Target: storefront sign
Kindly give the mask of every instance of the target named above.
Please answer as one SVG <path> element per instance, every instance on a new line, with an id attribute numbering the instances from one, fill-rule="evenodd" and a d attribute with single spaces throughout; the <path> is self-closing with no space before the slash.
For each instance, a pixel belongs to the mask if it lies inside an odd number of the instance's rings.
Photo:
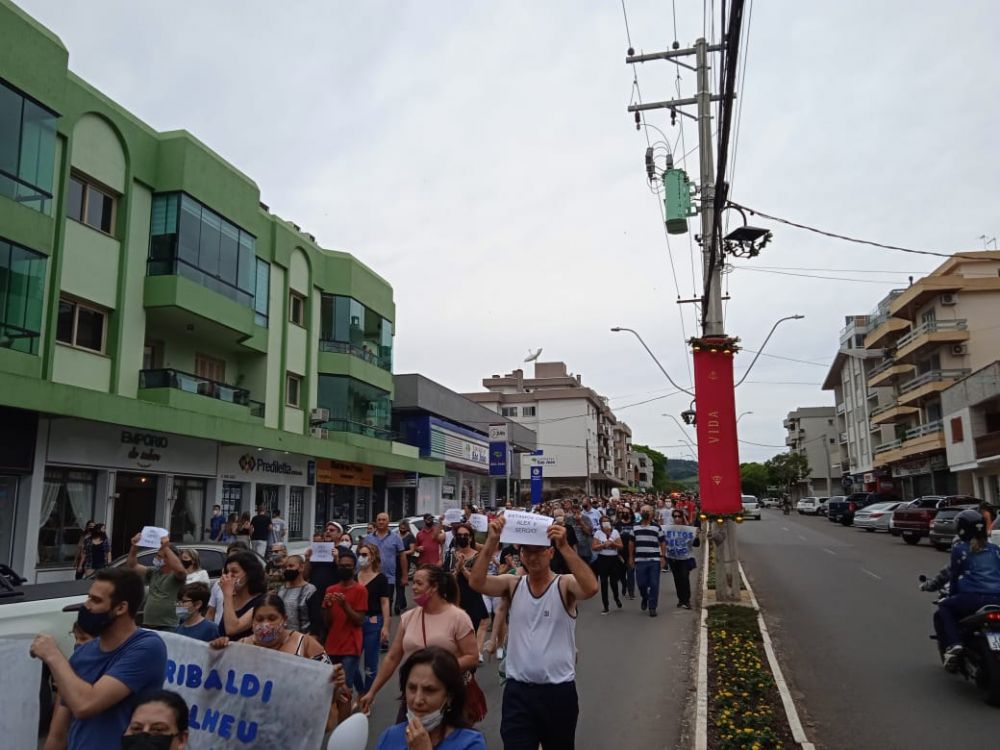
<path id="1" fill-rule="evenodd" d="M 90 468 L 109 468 L 192 475 L 215 476 L 217 467 L 217 449 L 216 442 L 150 431 L 139 428 L 73 419 L 52 420 L 48 438 L 47 463 L 84 466 Z"/>
<path id="2" fill-rule="evenodd" d="M 373 483 L 373 467 L 365 465 L 321 459 L 317 461 L 317 482 L 323 484 L 329 484 L 345 486 L 366 487 L 371 487 Z"/>
<path id="3" fill-rule="evenodd" d="M 945 455 L 936 455 L 930 458 L 904 462 L 892 465 L 890 474 L 894 477 L 903 477 L 920 475 L 942 470 L 947 469 L 947 461 Z"/>
<path id="4" fill-rule="evenodd" d="M 508 441 L 508 427 L 507 423 L 489 424 L 488 433 L 488 438 L 490 442 L 504 442 Z"/>
<path id="5" fill-rule="evenodd" d="M 491 442 L 489 446 L 489 476 L 506 476 L 508 468 L 507 463 L 507 457 L 508 451 L 506 442 Z"/>
<path id="6" fill-rule="evenodd" d="M 417 486 L 418 477 L 417 473 L 399 472 L 388 472 L 386 475 L 386 487 L 391 488 L 413 488 Z"/>
<path id="7" fill-rule="evenodd" d="M 304 456 L 275 451 L 260 450 L 243 446 L 224 446 L 219 449 L 219 459 L 218 472 L 221 479 L 233 481 L 249 481 L 300 486 L 308 484 L 309 465 L 311 462 Z"/>
<path id="8" fill-rule="evenodd" d="M 530 477 L 531 499 L 532 505 L 537 505 L 541 503 L 543 490 L 543 467 L 540 465 L 532 465 L 530 471 Z"/>

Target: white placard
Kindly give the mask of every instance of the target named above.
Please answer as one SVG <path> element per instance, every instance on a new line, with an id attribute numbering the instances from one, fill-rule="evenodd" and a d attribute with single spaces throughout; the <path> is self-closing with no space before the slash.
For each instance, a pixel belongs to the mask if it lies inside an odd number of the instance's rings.
<path id="1" fill-rule="evenodd" d="M 4 682 L 10 689 L 4 689 L 4 707 L 0 714 L 0 733 L 4 746 L 14 748 L 33 748 L 38 746 L 39 702 L 42 662 L 30 656 L 31 637 L 0 637 L 0 662 L 3 666 Z"/>
<path id="2" fill-rule="evenodd" d="M 683 525 L 669 525 L 664 527 L 668 557 L 674 559 L 686 559 L 691 556 L 690 546 L 697 534 L 697 530 L 695 527 Z"/>
<path id="3" fill-rule="evenodd" d="M 469 522 L 473 530 L 477 532 L 488 532 L 489 518 L 484 514 L 475 513 L 470 516 Z"/>
<path id="4" fill-rule="evenodd" d="M 311 545 L 312 553 L 310 560 L 312 562 L 334 562 L 333 551 L 335 546 L 335 542 L 315 542 Z"/>
<path id="5" fill-rule="evenodd" d="M 525 544 L 539 546 L 548 546 L 550 542 L 547 536 L 547 530 L 553 523 L 552 517 L 522 511 L 508 510 L 504 514 L 506 521 L 500 540 L 500 544 Z"/>
<path id="6" fill-rule="evenodd" d="M 169 537 L 169 531 L 163 528 L 152 526 L 144 526 L 140 533 L 140 538 L 137 546 L 148 548 L 160 548 L 162 537 Z"/>
<path id="7" fill-rule="evenodd" d="M 261 750 L 279 747 L 312 750 L 321 746 L 332 696 L 331 667 L 309 659 L 247 644 L 235 643 L 215 651 L 199 640 L 170 633 L 159 633 L 167 647 L 167 669 L 163 688 L 180 693 L 190 709 L 188 749 L 197 750 Z M 36 743 L 27 743 L 18 747 L 34 747 Z"/>
<path id="8" fill-rule="evenodd" d="M 490 424 L 488 430 L 488 438 L 490 442 L 506 442 L 508 439 L 508 426 L 505 422 L 498 424 Z"/>
<path id="9" fill-rule="evenodd" d="M 464 513 L 462 509 L 453 508 L 445 509 L 444 518 L 444 524 L 449 525 L 463 522 L 465 519 Z"/>

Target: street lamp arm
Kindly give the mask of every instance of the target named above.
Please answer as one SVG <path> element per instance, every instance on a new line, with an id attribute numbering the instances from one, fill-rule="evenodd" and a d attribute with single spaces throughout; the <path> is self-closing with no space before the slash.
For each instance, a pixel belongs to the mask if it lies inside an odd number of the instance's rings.
<path id="1" fill-rule="evenodd" d="M 657 358 L 644 341 L 638 332 L 631 328 L 619 327 L 614 327 L 610 329 L 613 332 L 628 331 L 634 335 L 645 349 L 669 382 L 677 389 L 694 397 L 694 393 L 676 383 L 670 376 Z"/>
<path id="2" fill-rule="evenodd" d="M 739 381 L 735 383 L 734 387 L 741 385 L 747 377 L 758 359 L 761 355 L 770 339 L 779 325 L 783 322 L 789 320 L 796 320 L 803 319 L 805 316 L 798 314 L 784 317 L 775 322 L 763 343 L 757 351 L 749 366 L 742 376 Z"/>

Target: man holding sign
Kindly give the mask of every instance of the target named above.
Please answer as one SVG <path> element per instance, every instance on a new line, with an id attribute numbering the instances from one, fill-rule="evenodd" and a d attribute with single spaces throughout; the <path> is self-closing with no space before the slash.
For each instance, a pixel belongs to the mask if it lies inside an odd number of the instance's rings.
<path id="1" fill-rule="evenodd" d="M 173 631 L 178 625 L 176 606 L 181 589 L 186 583 L 187 572 L 179 558 L 179 550 L 170 541 L 165 529 L 154 527 L 144 527 L 142 531 L 132 538 L 128 559 L 128 566 L 143 577 L 148 589 L 143 616 L 143 625 L 146 629 Z M 158 548 L 151 567 L 139 564 L 137 555 L 139 546 Z"/>
<path id="2" fill-rule="evenodd" d="M 574 748 L 579 705 L 575 683 L 576 648 L 575 629 L 578 601 L 593 597 L 598 592 L 598 583 L 591 569 L 566 542 L 566 527 L 553 523 L 553 519 L 536 514 L 509 511 L 490 523 L 486 542 L 470 573 L 469 582 L 473 589 L 487 596 L 502 597 L 509 602 L 509 616 L 506 675 L 500 731 L 506 750 L 537 750 L 539 744 L 546 750 Z M 523 577 L 487 575 L 489 563 L 501 542 L 520 543 L 520 560 L 527 574 Z M 570 571 L 568 575 L 556 575 L 550 569 L 554 548 L 560 551 Z"/>

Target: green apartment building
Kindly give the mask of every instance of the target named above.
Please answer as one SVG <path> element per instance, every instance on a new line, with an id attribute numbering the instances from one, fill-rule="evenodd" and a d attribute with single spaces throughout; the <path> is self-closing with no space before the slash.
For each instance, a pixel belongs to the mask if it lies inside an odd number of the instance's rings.
<path id="1" fill-rule="evenodd" d="M 0 559 L 34 582 L 70 577 L 81 528 L 89 518 L 108 524 L 114 555 L 125 552 L 127 539 L 145 524 L 167 527 L 176 541 L 204 540 L 213 503 L 228 513 L 253 512 L 258 504 L 284 512 L 292 539 L 306 537 L 328 518 L 361 522 L 388 505 L 387 486 L 403 476 L 444 474 L 443 463 L 420 459 L 417 448 L 393 440 L 390 430 L 395 309 L 390 284 L 349 254 L 320 248 L 312 236 L 268 211 L 254 182 L 185 131 L 156 132 L 68 70 L 68 52 L 57 37 L 6 0 L 0 0 Z M 389 508 L 396 516 L 413 509 Z"/>

